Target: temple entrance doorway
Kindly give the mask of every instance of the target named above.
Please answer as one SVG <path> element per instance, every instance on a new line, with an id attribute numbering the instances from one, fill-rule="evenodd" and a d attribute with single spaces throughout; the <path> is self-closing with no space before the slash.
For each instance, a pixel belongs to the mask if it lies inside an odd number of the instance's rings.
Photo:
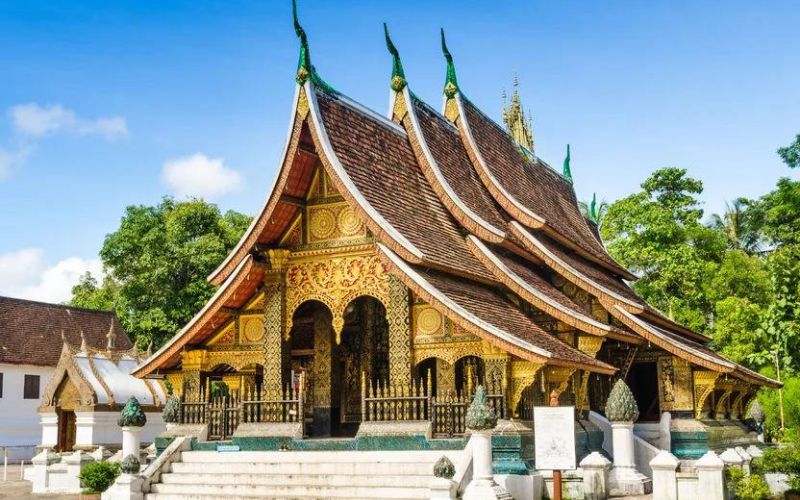
<path id="1" fill-rule="evenodd" d="M 657 364 L 654 362 L 640 362 L 632 365 L 626 381 L 628 384 L 639 406 L 639 422 L 657 422 L 660 418 L 660 413 L 658 387 L 658 375 Z"/>
<path id="2" fill-rule="evenodd" d="M 70 452 L 72 451 L 76 441 L 76 416 L 74 411 L 68 410 L 58 410 L 58 451 L 63 452 Z"/>
<path id="3" fill-rule="evenodd" d="M 317 301 L 307 301 L 299 306 L 293 316 L 293 325 L 290 334 L 290 371 L 294 381 L 302 372 L 305 382 L 306 432 L 309 437 L 350 437 L 356 435 L 361 419 L 361 381 L 370 382 L 376 387 L 389 387 L 389 356 L 388 325 L 385 306 L 374 297 L 362 296 L 355 299 L 344 309 L 344 323 L 338 345 L 332 325 L 332 315 L 328 307 Z"/>

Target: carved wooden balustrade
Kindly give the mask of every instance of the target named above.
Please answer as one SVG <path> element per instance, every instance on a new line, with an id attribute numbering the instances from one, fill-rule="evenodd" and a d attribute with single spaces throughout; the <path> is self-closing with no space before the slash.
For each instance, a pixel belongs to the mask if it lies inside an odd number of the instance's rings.
<path id="1" fill-rule="evenodd" d="M 464 434 L 466 411 L 474 396 L 474 388 L 469 384 L 461 392 L 449 392 L 439 396 L 432 396 L 431 377 L 427 377 L 427 383 L 418 380 L 410 386 L 395 386 L 380 384 L 374 384 L 362 374 L 362 422 L 377 421 L 410 421 L 431 420 L 433 435 L 437 437 L 451 437 Z M 507 418 L 507 402 L 504 385 L 500 379 L 487 382 L 487 402 L 495 411 L 499 418 Z"/>
<path id="2" fill-rule="evenodd" d="M 242 391 L 232 391 L 228 394 L 205 397 L 205 391 L 201 389 L 195 401 L 182 399 L 180 407 L 180 422 L 184 424 L 208 424 L 208 440 L 228 439 L 241 423 L 265 423 L 269 422 L 284 423 L 305 423 L 302 417 L 304 410 L 304 394 L 302 376 L 297 387 L 285 386 L 280 398 L 270 398 L 263 388 L 259 391 L 252 387 L 246 388 Z"/>

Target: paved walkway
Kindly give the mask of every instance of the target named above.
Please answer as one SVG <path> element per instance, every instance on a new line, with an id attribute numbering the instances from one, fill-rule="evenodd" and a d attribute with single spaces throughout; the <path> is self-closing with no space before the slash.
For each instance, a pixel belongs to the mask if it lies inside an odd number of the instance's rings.
<path id="1" fill-rule="evenodd" d="M 32 486 L 30 482 L 26 481 L 20 480 L 20 470 L 19 465 L 13 466 L 9 465 L 8 470 L 7 481 L 2 481 L 2 463 L 0 463 L 0 500 L 77 500 L 80 496 L 65 494 L 39 494 L 35 495 L 31 493 Z"/>

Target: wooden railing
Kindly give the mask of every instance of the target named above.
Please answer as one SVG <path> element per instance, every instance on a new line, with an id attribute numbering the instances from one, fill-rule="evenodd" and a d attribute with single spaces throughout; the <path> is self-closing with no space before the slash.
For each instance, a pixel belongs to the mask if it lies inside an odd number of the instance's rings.
<path id="1" fill-rule="evenodd" d="M 302 374 L 300 382 L 296 388 L 286 385 L 278 398 L 270 397 L 263 387 L 260 392 L 251 387 L 241 391 L 232 391 L 228 394 L 206 398 L 204 391 L 200 391 L 196 401 L 181 399 L 180 422 L 184 424 L 208 424 L 208 440 L 229 439 L 240 423 L 297 422 L 303 424 L 304 398 Z"/>
<path id="2" fill-rule="evenodd" d="M 433 427 L 432 431 L 435 437 L 451 437 L 464 434 L 466 411 L 474 396 L 474 390 L 447 393 L 441 396 L 433 396 L 430 382 L 424 384 L 418 380 L 410 386 L 389 386 L 378 383 L 374 384 L 362 374 L 362 422 L 377 421 L 401 421 L 430 420 Z M 507 404 L 504 385 L 499 380 L 490 383 L 487 389 L 487 402 L 495 411 L 499 418 L 507 418 Z"/>
<path id="3" fill-rule="evenodd" d="M 362 395 L 362 413 L 361 418 L 362 422 L 373 421 L 397 421 L 428 420 L 430 415 L 430 401 L 431 387 L 429 382 L 425 387 L 420 380 L 410 386 L 395 386 L 379 384 L 374 384 L 371 380 L 366 382 L 366 375 L 362 373 L 361 387 Z"/>

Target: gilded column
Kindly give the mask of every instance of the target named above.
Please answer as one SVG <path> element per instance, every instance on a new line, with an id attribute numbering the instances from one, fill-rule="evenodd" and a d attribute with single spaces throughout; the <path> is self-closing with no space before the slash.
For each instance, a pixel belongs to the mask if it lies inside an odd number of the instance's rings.
<path id="1" fill-rule="evenodd" d="M 333 333 L 332 328 L 331 317 L 326 310 L 316 309 L 314 316 L 313 324 L 314 336 L 314 354 L 311 371 L 312 383 L 312 398 L 314 409 L 314 428 L 313 432 L 315 436 L 328 436 L 331 432 L 331 402 Z"/>
<path id="2" fill-rule="evenodd" d="M 183 351 L 182 356 L 183 384 L 183 394 L 186 401 L 200 401 L 201 393 L 203 389 L 201 386 L 201 371 L 206 368 L 207 356 L 207 351 L 203 350 L 192 350 L 190 351 Z M 209 395 L 205 392 L 204 396 Z"/>
<path id="3" fill-rule="evenodd" d="M 389 329 L 388 335 L 389 339 L 389 376 L 390 384 L 407 386 L 411 386 L 411 338 L 409 293 L 405 285 L 393 276 L 389 274 L 388 281 L 388 304 L 386 304 L 387 318 Z"/>
<path id="4" fill-rule="evenodd" d="M 263 389 L 268 399 L 279 399 L 282 394 L 284 363 L 283 341 L 286 310 L 285 291 L 285 264 L 289 252 L 285 250 L 273 250 L 269 252 L 271 270 L 265 274 L 264 282 L 264 336 Z"/>

